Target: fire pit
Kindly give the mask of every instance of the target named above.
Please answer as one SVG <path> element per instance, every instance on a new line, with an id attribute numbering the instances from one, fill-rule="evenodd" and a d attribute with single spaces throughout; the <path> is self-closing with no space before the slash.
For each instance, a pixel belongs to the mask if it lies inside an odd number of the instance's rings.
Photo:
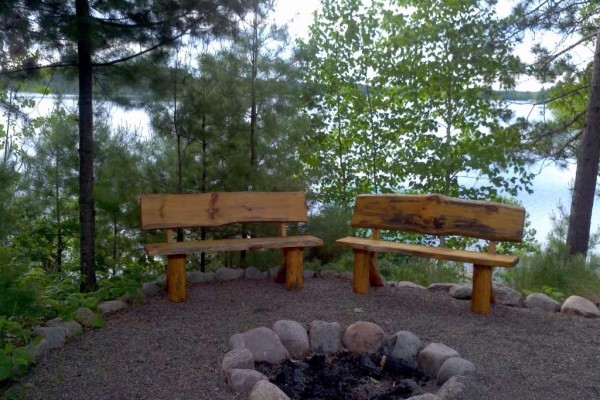
<path id="1" fill-rule="evenodd" d="M 370 322 L 357 322 L 349 326 L 343 333 L 339 324 L 313 320 L 307 331 L 300 323 L 287 320 L 275 322 L 272 330 L 264 327 L 256 328 L 240 334 L 233 335 L 230 340 L 231 351 L 227 353 L 223 361 L 223 371 L 231 388 L 236 391 L 248 395 L 248 399 L 319 399 L 388 400 L 405 399 L 429 393 L 434 394 L 443 399 L 445 393 L 450 391 L 454 394 L 464 388 L 464 380 L 457 378 L 475 370 L 474 364 L 460 357 L 458 352 L 440 343 L 434 343 L 424 346 L 417 336 L 406 330 L 387 336 L 380 327 Z"/>

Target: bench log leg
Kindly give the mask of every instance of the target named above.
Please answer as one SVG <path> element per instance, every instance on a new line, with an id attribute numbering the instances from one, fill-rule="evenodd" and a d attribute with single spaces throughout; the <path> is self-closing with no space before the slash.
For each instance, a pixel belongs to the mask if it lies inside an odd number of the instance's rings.
<path id="1" fill-rule="evenodd" d="M 176 303 L 186 301 L 186 276 L 185 265 L 186 255 L 172 255 L 168 256 L 167 275 L 167 284 L 168 300 Z"/>
<path id="2" fill-rule="evenodd" d="M 377 269 L 376 264 L 377 253 L 373 252 L 370 252 L 369 255 L 369 279 L 370 285 L 376 287 L 380 287 L 384 286 L 383 282 L 379 273 Z"/>
<path id="3" fill-rule="evenodd" d="M 492 278 L 492 267 L 478 265 L 474 265 L 473 278 L 473 283 L 471 303 L 471 308 L 473 313 L 485 315 L 489 314 L 491 309 L 492 289 L 491 276 Z"/>
<path id="4" fill-rule="evenodd" d="M 371 260 L 371 254 L 367 251 L 362 250 L 354 249 L 354 262 L 353 285 L 353 292 L 360 294 L 368 294 L 370 284 L 369 280 Z"/>
<path id="5" fill-rule="evenodd" d="M 303 283 L 303 248 L 286 248 L 285 251 L 285 278 L 286 286 L 285 284 L 287 290 L 295 289 L 299 290 L 302 289 Z"/>

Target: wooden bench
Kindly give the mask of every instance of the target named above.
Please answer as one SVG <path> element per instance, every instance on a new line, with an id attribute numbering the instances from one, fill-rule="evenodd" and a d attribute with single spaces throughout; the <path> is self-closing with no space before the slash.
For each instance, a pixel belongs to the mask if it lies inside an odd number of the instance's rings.
<path id="1" fill-rule="evenodd" d="M 490 202 L 459 199 L 438 195 L 395 195 L 361 195 L 357 197 L 351 223 L 352 227 L 369 229 L 373 232 L 371 238 L 348 237 L 335 241 L 339 245 L 352 248 L 354 253 L 354 268 L 353 291 L 362 294 L 368 293 L 370 284 L 381 287 L 382 283 L 376 267 L 376 254 L 381 252 L 398 253 L 406 255 L 474 264 L 473 269 L 473 287 L 471 308 L 474 313 L 487 315 L 490 311 L 490 305 L 493 301 L 492 284 L 492 267 L 502 267 L 509 268 L 515 266 L 519 260 L 517 256 L 495 254 L 495 241 L 521 242 L 524 230 L 525 210 L 521 207 Z M 385 241 L 380 239 L 381 229 L 406 231 L 440 236 L 457 235 L 489 240 L 488 253 Z"/>
<path id="2" fill-rule="evenodd" d="M 166 233 L 166 242 L 144 245 L 145 251 L 152 256 L 168 256 L 167 283 L 168 299 L 173 302 L 181 302 L 186 300 L 186 279 L 185 262 L 187 254 L 209 252 L 242 251 L 275 248 L 282 249 L 283 262 L 277 280 L 281 281 L 284 275 L 287 290 L 294 288 L 301 289 L 303 284 L 302 264 L 304 247 L 323 246 L 323 240 L 312 236 L 287 236 L 287 223 L 307 222 L 307 208 L 304 192 L 223 192 L 202 194 L 142 194 L 140 201 L 142 230 L 164 229 Z M 180 228 L 209 228 L 232 224 L 244 224 L 247 223 L 276 223 L 278 236 L 176 242 L 173 237 L 174 230 Z"/>

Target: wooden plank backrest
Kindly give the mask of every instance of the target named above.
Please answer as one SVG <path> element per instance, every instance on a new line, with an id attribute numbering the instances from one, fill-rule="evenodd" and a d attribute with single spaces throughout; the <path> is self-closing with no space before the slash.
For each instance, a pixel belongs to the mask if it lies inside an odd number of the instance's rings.
<path id="1" fill-rule="evenodd" d="M 448 235 L 459 235 L 497 241 L 506 241 L 521 242 L 523 236 L 525 215 L 525 211 L 522 207 L 491 202 L 459 199 L 436 194 L 430 195 L 410 195 L 385 194 L 381 195 L 361 195 L 357 196 L 351 223 L 353 227 L 378 229 L 399 230 L 443 236 Z"/>
<path id="2" fill-rule="evenodd" d="M 305 192 L 216 192 L 203 194 L 143 194 L 140 199 L 141 230 L 204 227 L 213 227 L 236 223 L 275 222 L 282 223 L 307 221 L 307 212 Z"/>

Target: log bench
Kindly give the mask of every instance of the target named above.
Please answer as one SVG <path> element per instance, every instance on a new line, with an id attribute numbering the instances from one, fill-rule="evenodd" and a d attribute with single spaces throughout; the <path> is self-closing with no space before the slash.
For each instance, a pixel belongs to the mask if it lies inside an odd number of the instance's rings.
<path id="1" fill-rule="evenodd" d="M 303 251 L 304 247 L 322 246 L 324 241 L 313 236 L 287 236 L 287 223 L 307 222 L 307 207 L 304 192 L 222 192 L 201 194 L 143 194 L 140 199 L 141 230 L 165 229 L 166 235 L 165 242 L 144 245 L 145 252 L 151 256 L 167 256 L 167 283 L 168 299 L 173 302 L 181 302 L 186 300 L 186 276 L 185 265 L 186 255 L 196 253 L 257 250 L 271 248 L 282 249 L 282 265 L 275 280 L 282 281 L 284 277 L 286 289 L 301 289 L 303 284 Z M 173 239 L 174 230 L 181 228 L 210 228 L 233 224 L 246 224 L 249 223 L 277 223 L 277 237 L 265 237 L 239 238 L 177 242 Z"/>
<path id="2" fill-rule="evenodd" d="M 351 224 L 353 228 L 371 229 L 371 238 L 348 237 L 337 240 L 336 244 L 353 249 L 354 261 L 353 291 L 360 294 L 367 294 L 370 286 L 383 286 L 376 267 L 376 253 L 397 253 L 405 255 L 473 264 L 473 268 L 471 308 L 473 313 L 488 315 L 490 311 L 490 305 L 493 301 L 492 282 L 492 267 L 502 267 L 509 268 L 515 266 L 519 260 L 518 256 L 495 254 L 496 241 L 522 242 L 524 229 L 525 211 L 522 207 L 491 202 L 459 199 L 438 195 L 389 195 L 359 195 L 356 199 Z M 381 230 L 394 230 L 441 236 L 456 235 L 488 240 L 488 253 L 466 250 L 459 250 L 415 244 L 407 244 L 383 240 L 379 237 Z"/>

